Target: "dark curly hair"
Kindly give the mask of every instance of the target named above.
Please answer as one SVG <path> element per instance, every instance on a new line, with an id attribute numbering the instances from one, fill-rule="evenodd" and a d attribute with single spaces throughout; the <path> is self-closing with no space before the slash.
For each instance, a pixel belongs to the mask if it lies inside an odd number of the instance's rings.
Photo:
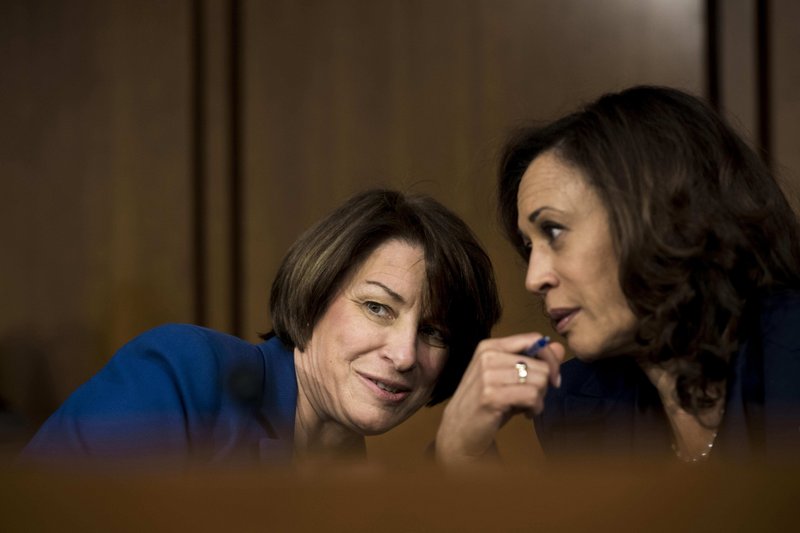
<path id="1" fill-rule="evenodd" d="M 698 98 L 668 87 L 639 86 L 617 93 L 607 94 L 574 113 L 543 127 L 527 127 L 517 132 L 506 146 L 499 167 L 499 213 L 506 235 L 525 258 L 526 254 L 517 226 L 517 192 L 524 171 L 536 157 L 547 150 L 580 169 L 607 209 L 616 253 L 619 258 L 619 283 L 631 309 L 639 321 L 635 340 L 641 355 L 656 363 L 664 364 L 676 375 L 676 393 L 681 406 L 696 414 L 719 400 L 731 356 L 737 349 L 747 305 L 771 290 L 800 287 L 800 231 L 797 218 L 771 172 L 755 153 L 718 114 Z"/>

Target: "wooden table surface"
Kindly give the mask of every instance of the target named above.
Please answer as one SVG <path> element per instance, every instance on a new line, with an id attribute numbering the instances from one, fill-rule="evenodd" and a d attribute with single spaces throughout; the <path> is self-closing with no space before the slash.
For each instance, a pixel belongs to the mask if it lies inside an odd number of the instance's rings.
<path id="1" fill-rule="evenodd" d="M 201 466 L 183 469 L 154 465 L 33 467 L 6 462 L 0 485 L 0 531 L 495 531 L 796 531 L 800 505 L 800 465 L 698 465 L 596 462 L 577 460 L 562 464 L 547 463 L 535 468 L 515 469 L 510 465 L 488 470 L 448 473 L 428 463 L 383 465 L 341 464 L 299 468 L 273 468 L 249 465 L 218 467 Z"/>

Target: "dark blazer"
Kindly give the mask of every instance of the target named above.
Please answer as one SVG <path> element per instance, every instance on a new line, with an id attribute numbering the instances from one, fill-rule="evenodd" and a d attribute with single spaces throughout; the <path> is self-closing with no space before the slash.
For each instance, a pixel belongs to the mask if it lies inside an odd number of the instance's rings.
<path id="1" fill-rule="evenodd" d="M 121 348 L 104 368 L 72 394 L 45 423 L 23 451 L 23 459 L 57 459 L 82 457 L 105 458 L 189 457 L 212 461 L 235 457 L 269 460 L 291 457 L 297 394 L 293 353 L 276 338 L 254 345 L 234 337 L 196 326 L 167 325 L 146 332 Z"/>
<path id="2" fill-rule="evenodd" d="M 743 323 L 739 349 L 731 361 L 724 416 L 710 458 L 745 459 L 766 454 L 770 457 L 780 457 L 800 451 L 800 291 L 783 291 L 751 302 Z M 671 432 L 657 391 L 637 364 L 630 358 L 619 357 L 588 363 L 573 358 L 561 366 L 562 384 L 560 389 L 551 388 L 548 392 L 543 413 L 535 419 L 537 435 L 547 455 L 575 454 L 648 457 L 673 456 Z"/>

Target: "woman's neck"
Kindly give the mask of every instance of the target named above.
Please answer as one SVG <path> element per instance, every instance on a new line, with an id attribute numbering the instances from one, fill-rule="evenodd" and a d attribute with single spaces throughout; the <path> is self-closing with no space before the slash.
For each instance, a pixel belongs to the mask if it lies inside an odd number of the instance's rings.
<path id="1" fill-rule="evenodd" d="M 676 388 L 676 375 L 662 366 L 649 363 L 640 363 L 641 367 L 658 392 L 673 434 L 673 448 L 679 458 L 688 462 L 695 462 L 707 458 L 715 443 L 717 432 L 724 413 L 724 394 L 716 404 L 700 413 L 701 418 L 681 407 L 677 399 Z"/>
<path id="2" fill-rule="evenodd" d="M 335 420 L 321 409 L 322 395 L 308 389 L 314 388 L 306 377 L 301 364 L 299 366 L 295 357 L 298 389 L 297 406 L 295 418 L 294 440 L 293 444 L 295 459 L 300 461 L 313 460 L 327 460 L 360 458 L 365 455 L 365 444 L 364 437 Z"/>
<path id="3" fill-rule="evenodd" d="M 339 423 L 332 420 L 323 420 L 308 402 L 301 402 L 302 393 L 298 392 L 298 406 L 295 420 L 294 443 L 294 457 L 299 460 L 316 459 L 344 459 L 362 457 L 365 453 L 365 444 L 364 437 L 344 427 Z"/>

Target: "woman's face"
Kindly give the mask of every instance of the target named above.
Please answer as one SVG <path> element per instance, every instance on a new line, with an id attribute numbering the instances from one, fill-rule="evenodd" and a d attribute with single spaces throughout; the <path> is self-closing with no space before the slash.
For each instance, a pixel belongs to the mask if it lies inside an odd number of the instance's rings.
<path id="1" fill-rule="evenodd" d="M 439 327 L 423 315 L 422 303 L 426 272 L 423 250 L 418 246 L 397 240 L 390 240 L 378 247 L 344 285 L 314 328 L 306 349 L 295 357 L 300 387 L 299 410 L 304 401 L 320 422 L 332 422 L 363 435 L 382 433 L 402 422 L 428 401 L 446 361 L 448 353 Z"/>
<path id="2" fill-rule="evenodd" d="M 530 253 L 525 282 L 526 290 L 542 296 L 555 329 L 566 338 L 568 344 L 577 357 L 586 360 L 595 359 L 632 338 L 636 322 L 619 285 L 618 276 L 619 266 L 610 231 L 607 211 L 596 193 L 587 183 L 582 172 L 549 151 L 541 154 L 532 162 L 522 177 L 517 197 L 518 225 L 524 242 L 529 245 Z"/>

